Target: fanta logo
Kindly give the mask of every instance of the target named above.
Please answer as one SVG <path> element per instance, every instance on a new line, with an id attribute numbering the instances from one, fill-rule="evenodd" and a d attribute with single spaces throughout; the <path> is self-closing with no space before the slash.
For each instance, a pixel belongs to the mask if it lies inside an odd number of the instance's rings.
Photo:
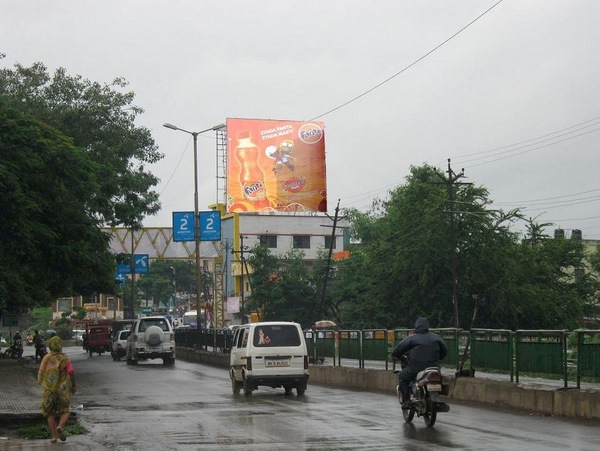
<path id="1" fill-rule="evenodd" d="M 317 124 L 311 123 L 307 123 L 300 128 L 298 132 L 298 136 L 303 143 L 312 144 L 318 143 L 322 139 L 323 135 L 323 131 Z"/>
<path id="2" fill-rule="evenodd" d="M 243 188 L 244 196 L 249 200 L 255 201 L 264 199 L 266 196 L 265 188 L 263 182 L 260 180 L 252 184 L 244 184 Z"/>

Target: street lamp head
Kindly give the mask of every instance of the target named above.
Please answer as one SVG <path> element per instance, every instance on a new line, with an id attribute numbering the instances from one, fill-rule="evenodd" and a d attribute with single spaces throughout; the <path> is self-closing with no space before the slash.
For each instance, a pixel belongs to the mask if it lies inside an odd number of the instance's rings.
<path id="1" fill-rule="evenodd" d="M 175 130 L 179 130 L 180 129 L 176 126 L 172 124 L 168 123 L 164 123 L 163 126 L 167 128 Z"/>
<path id="2" fill-rule="evenodd" d="M 222 123 L 213 127 L 212 128 L 213 131 L 222 130 L 220 129 L 226 128 L 226 124 L 224 123 Z"/>

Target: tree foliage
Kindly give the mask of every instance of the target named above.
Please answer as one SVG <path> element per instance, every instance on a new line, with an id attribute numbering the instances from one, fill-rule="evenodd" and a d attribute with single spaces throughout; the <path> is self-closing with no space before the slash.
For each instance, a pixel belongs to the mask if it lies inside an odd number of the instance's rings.
<path id="1" fill-rule="evenodd" d="M 97 191 L 98 167 L 86 151 L 73 145 L 72 141 L 47 125 L 6 105 L 0 96 L 0 224 L 0 297 L 7 306 L 19 306 L 24 310 L 31 306 L 48 304 L 57 298 L 75 293 L 86 294 L 96 291 L 111 292 L 114 284 L 114 260 L 108 249 L 108 236 L 102 232 L 95 217 L 89 211 L 90 196 Z"/>
<path id="2" fill-rule="evenodd" d="M 412 167 L 406 183 L 389 192 L 389 199 L 376 202 L 368 213 L 351 210 L 344 213 L 351 219 L 353 237 L 361 243 L 348 259 L 339 264 L 336 282 L 332 290 L 332 305 L 339 305 L 340 321 L 348 327 L 412 327 L 415 317 L 425 315 L 435 327 L 453 327 L 454 319 L 451 243 L 455 244 L 459 326 L 469 329 L 474 309 L 477 303 L 476 327 L 505 328 L 570 328 L 581 323 L 586 298 L 592 296 L 593 289 L 586 279 L 573 277 L 573 271 L 584 267 L 581 241 L 548 239 L 539 233 L 541 227 L 532 221 L 529 228 L 533 235 L 526 241 L 510 230 L 511 223 L 522 216 L 516 211 L 503 212 L 492 208 L 487 189 L 469 184 L 455 184 L 452 205 L 443 177 L 433 167 Z"/>
<path id="3" fill-rule="evenodd" d="M 245 313 L 258 312 L 262 320 L 294 321 L 308 327 L 317 320 L 319 305 L 318 287 L 322 286 L 315 283 L 315 272 L 308 268 L 303 259 L 304 253 L 297 249 L 292 249 L 280 257 L 274 256 L 266 246 L 259 244 L 251 250 L 248 264 L 252 269 L 249 275 L 252 292 L 244 306 Z"/>
<path id="4" fill-rule="evenodd" d="M 39 62 L 29 67 L 16 64 L 14 69 L 0 68 L 0 95 L 7 104 L 59 130 L 63 135 L 71 137 L 75 145 L 86 150 L 89 157 L 97 166 L 96 186 L 86 206 L 102 224 L 131 226 L 140 224 L 144 216 L 154 214 L 159 211 L 158 194 L 151 189 L 158 184 L 157 178 L 146 170 L 146 165 L 157 162 L 162 158 L 148 129 L 134 125 L 137 117 L 144 111 L 133 104 L 134 93 L 124 91 L 128 83 L 120 77 L 106 84 L 91 81 L 80 76 L 69 76 L 65 68 L 59 68 L 51 76 L 45 65 Z"/>
<path id="5" fill-rule="evenodd" d="M 136 284 L 139 290 L 143 291 L 146 298 L 153 298 L 156 305 L 161 304 L 165 304 L 175 293 L 188 294 L 195 292 L 195 266 L 193 261 L 175 260 L 157 260 L 150 263 L 149 274 L 144 274 Z"/>

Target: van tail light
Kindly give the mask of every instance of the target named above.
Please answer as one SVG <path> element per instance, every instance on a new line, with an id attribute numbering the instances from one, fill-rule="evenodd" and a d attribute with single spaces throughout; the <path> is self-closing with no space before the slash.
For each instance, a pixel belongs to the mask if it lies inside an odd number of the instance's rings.
<path id="1" fill-rule="evenodd" d="M 304 369 L 307 370 L 309 369 L 309 360 L 307 355 L 305 355 L 304 358 Z"/>
<path id="2" fill-rule="evenodd" d="M 170 336 L 170 341 L 175 341 L 174 333 L 171 333 Z"/>
<path id="3" fill-rule="evenodd" d="M 138 335 L 136 334 L 133 335 L 133 340 L 134 342 L 138 342 Z"/>
<path id="4" fill-rule="evenodd" d="M 246 368 L 248 371 L 252 371 L 252 358 L 250 357 L 246 357 Z"/>

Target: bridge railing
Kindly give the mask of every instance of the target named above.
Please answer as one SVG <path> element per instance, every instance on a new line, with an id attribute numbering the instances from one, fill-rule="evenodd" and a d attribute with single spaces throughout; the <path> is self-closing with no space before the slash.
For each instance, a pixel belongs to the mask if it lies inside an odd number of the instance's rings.
<path id="1" fill-rule="evenodd" d="M 524 374 L 561 379 L 567 389 L 570 369 L 571 381 L 575 377 L 579 389 L 582 379 L 600 383 L 600 330 L 577 330 L 570 334 L 565 330 L 520 330 L 516 331 L 489 329 L 474 329 L 470 331 L 449 328 L 447 329 L 430 329 L 444 338 L 448 348 L 448 354 L 443 365 L 456 366 L 465 355 L 471 368 L 496 371 L 509 374 L 511 382 Z M 310 330 L 304 332 L 309 355 L 313 363 L 365 368 L 365 361 L 371 367 L 396 368 L 390 353 L 398 343 L 412 333 L 412 329 L 371 329 L 367 330 Z M 180 328 L 175 330 L 176 346 L 189 348 L 230 352 L 234 332 L 228 330 L 212 329 Z M 465 336 L 470 340 L 469 349 L 465 349 Z M 572 343 L 568 340 L 569 334 L 573 337 Z"/>

